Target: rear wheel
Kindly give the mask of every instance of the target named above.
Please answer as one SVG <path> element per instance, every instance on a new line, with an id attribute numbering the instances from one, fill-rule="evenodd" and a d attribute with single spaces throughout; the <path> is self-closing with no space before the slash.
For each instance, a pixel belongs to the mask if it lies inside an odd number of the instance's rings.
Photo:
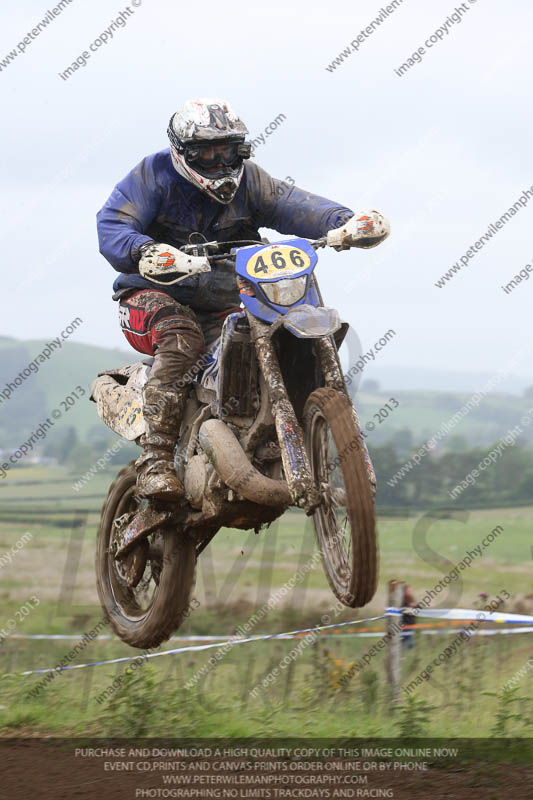
<path id="1" fill-rule="evenodd" d="M 180 625 L 187 613 L 195 576 L 196 548 L 193 539 L 170 530 L 159 530 L 145 538 L 123 559 L 118 560 L 113 557 L 116 530 L 115 521 L 122 517 L 133 516 L 138 509 L 135 493 L 136 473 L 134 466 L 130 464 L 119 472 L 109 491 L 102 510 L 100 526 L 97 537 L 96 566 L 97 587 L 100 601 L 113 629 L 124 642 L 138 648 L 154 648 L 169 637 Z"/>
<path id="2" fill-rule="evenodd" d="M 326 576 L 335 595 L 348 607 L 362 607 L 372 599 L 377 587 L 378 563 L 374 504 L 372 488 L 368 474 L 360 432 L 353 415 L 350 401 L 342 394 L 330 389 L 323 388 L 313 391 L 306 402 L 304 417 L 306 442 L 314 479 L 321 495 L 321 503 L 312 516 Z"/>

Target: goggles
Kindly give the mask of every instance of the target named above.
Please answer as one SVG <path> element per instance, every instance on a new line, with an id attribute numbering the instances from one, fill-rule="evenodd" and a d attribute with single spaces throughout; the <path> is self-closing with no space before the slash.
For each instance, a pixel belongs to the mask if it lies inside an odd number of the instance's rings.
<path id="1" fill-rule="evenodd" d="M 187 164 L 201 171 L 209 172 L 213 172 L 217 171 L 221 168 L 228 167 L 228 168 L 237 167 L 242 159 L 249 157 L 251 150 L 251 145 L 248 143 L 234 141 L 224 142 L 208 142 L 200 144 L 196 143 L 187 143 L 184 147 L 184 157 Z"/>
<path id="2" fill-rule="evenodd" d="M 224 139 L 201 142 L 196 141 L 184 142 L 180 140 L 173 130 L 171 118 L 167 131 L 171 144 L 176 148 L 177 152 L 183 155 L 187 164 L 201 170 L 212 171 L 222 168 L 229 168 L 238 166 L 239 160 L 249 158 L 251 154 L 251 142 L 245 142 L 242 138 L 234 139 Z"/>

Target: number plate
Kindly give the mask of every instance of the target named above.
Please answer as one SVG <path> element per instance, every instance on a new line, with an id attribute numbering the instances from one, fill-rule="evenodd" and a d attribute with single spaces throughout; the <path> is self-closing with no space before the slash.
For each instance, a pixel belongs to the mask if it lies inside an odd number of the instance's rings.
<path id="1" fill-rule="evenodd" d="M 303 249 L 289 245 L 276 244 L 265 247 L 254 253 L 246 263 L 246 273 L 256 279 L 265 279 L 277 278 L 301 272 L 307 269 L 312 264 L 309 256 Z"/>

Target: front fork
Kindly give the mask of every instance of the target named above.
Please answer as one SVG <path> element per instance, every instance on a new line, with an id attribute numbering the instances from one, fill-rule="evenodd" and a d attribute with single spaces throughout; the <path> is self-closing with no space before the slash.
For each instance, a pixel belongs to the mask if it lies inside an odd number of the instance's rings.
<path id="1" fill-rule="evenodd" d="M 270 326 L 248 313 L 247 314 L 259 364 L 267 386 L 280 447 L 283 466 L 289 490 L 294 503 L 311 514 L 321 502 L 320 494 L 313 478 L 302 429 L 299 423 L 288 395 L 270 333 Z M 331 336 L 314 340 L 317 355 L 324 378 L 325 386 L 344 394 L 350 402 L 355 423 L 360 431 L 359 421 L 346 387 L 337 350 Z M 375 486 L 375 477 L 364 439 L 361 435 L 370 482 Z"/>
<path id="2" fill-rule="evenodd" d="M 344 380 L 344 376 L 341 368 L 339 356 L 331 336 L 315 340 L 315 344 L 317 349 L 317 353 L 325 379 L 326 387 L 334 389 L 345 395 L 349 400 L 355 425 L 360 432 L 360 442 L 369 480 L 371 485 L 373 494 L 375 495 L 376 489 L 376 478 L 364 436 L 363 435 L 357 412 L 352 402 Z"/>
<path id="3" fill-rule="evenodd" d="M 311 468 L 304 441 L 304 437 L 288 395 L 270 333 L 270 326 L 257 319 L 251 313 L 247 314 L 259 364 L 266 383 L 279 442 L 284 470 L 290 494 L 294 504 L 305 509 L 309 515 L 320 503 L 320 496 L 312 476 Z"/>

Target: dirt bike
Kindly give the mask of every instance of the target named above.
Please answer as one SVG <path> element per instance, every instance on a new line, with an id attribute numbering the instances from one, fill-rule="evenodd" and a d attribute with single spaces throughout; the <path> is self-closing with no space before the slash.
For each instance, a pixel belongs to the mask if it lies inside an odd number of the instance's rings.
<path id="1" fill-rule="evenodd" d="M 241 297 L 241 311 L 227 315 L 219 338 L 202 360 L 192 381 L 175 455 L 175 468 L 185 488 L 185 497 L 172 503 L 138 498 L 135 493 L 136 472 L 133 463 L 120 471 L 104 503 L 97 539 L 96 566 L 98 596 L 114 630 L 125 643 L 142 648 L 154 647 L 172 635 L 188 613 L 197 559 L 221 527 L 261 530 L 294 506 L 312 516 L 325 573 L 335 597 L 351 608 L 361 607 L 371 601 L 377 586 L 377 552 L 374 505 L 375 478 L 355 411 L 345 386 L 338 350 L 348 328 L 334 309 L 324 307 L 314 272 L 318 259 L 316 250 L 326 245 L 326 238 L 315 241 L 297 238 L 271 244 L 210 242 L 182 247 L 185 252 L 204 256 L 211 265 L 232 259 Z M 151 360 L 99 374 L 91 391 L 102 419 L 126 440 L 137 440 L 145 430 L 142 408 L 142 388 L 149 375 Z"/>

